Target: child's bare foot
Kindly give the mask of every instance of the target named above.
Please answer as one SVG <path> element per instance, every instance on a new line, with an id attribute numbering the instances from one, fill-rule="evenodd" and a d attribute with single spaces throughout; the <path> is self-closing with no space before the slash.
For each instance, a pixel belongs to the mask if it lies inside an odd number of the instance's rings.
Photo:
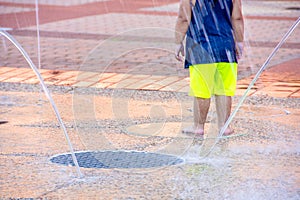
<path id="1" fill-rule="evenodd" d="M 234 130 L 233 130 L 228 127 L 225 131 L 224 130 L 223 136 L 228 136 L 234 133 Z"/>
<path id="2" fill-rule="evenodd" d="M 193 126 L 185 128 L 182 130 L 182 133 L 187 134 L 202 135 L 204 135 L 204 130 L 201 128 L 196 128 Z"/>

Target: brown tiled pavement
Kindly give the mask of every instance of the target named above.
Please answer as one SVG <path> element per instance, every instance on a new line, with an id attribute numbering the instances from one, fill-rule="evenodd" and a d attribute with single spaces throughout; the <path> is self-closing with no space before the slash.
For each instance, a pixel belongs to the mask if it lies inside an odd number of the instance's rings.
<path id="1" fill-rule="evenodd" d="M 178 0 L 138 1 L 130 0 L 125 3 L 119 0 L 97 1 L 75 1 L 68 6 L 44 0 L 40 1 L 39 12 L 41 51 L 41 73 L 47 84 L 56 85 L 64 85 L 81 87 L 118 88 L 148 90 L 162 90 L 182 92 L 188 92 L 188 76 L 187 71 L 182 69 L 182 64 L 175 61 L 173 53 L 173 31 L 178 5 Z M 286 31 L 299 16 L 297 5 L 295 1 L 283 2 L 279 1 L 261 4 L 257 1 L 243 1 L 245 18 L 246 38 L 244 58 L 240 61 L 239 70 L 239 78 L 237 94 L 242 95 L 254 74 L 255 74 Z M 248 95 L 265 94 L 278 97 L 299 97 L 299 67 L 300 44 L 299 28 L 297 28 L 273 59 L 269 67 L 274 69 L 263 74 Z M 9 32 L 17 39 L 37 66 L 37 49 L 35 9 L 34 3 L 30 1 L 22 3 L 7 1 L 0 1 L 0 27 L 13 28 Z M 37 80 L 20 54 L 8 41 L 2 39 L 0 62 L 0 81 L 38 84 Z M 274 72 L 275 69 L 288 70 L 285 74 Z M 291 75 L 295 79 L 289 79 Z"/>
<path id="2" fill-rule="evenodd" d="M 45 69 L 41 69 L 40 72 L 46 84 L 50 85 L 79 87 L 102 88 L 117 88 L 143 90 L 154 90 L 180 92 L 188 92 L 189 88 L 189 77 L 171 76 L 147 75 L 133 75 L 121 73 L 103 73 L 79 71 L 49 70 Z M 248 94 L 249 95 L 266 95 L 274 97 L 289 97 L 300 98 L 300 74 L 299 65 L 300 59 L 295 59 L 272 67 L 264 72 L 261 77 L 254 85 Z M 28 68 L 24 68 L 0 67 L 0 81 L 10 83 L 38 84 L 39 80 L 32 70 Z M 243 95 L 248 87 L 254 76 L 249 76 L 249 77 L 239 80 L 237 86 L 237 95 Z"/>

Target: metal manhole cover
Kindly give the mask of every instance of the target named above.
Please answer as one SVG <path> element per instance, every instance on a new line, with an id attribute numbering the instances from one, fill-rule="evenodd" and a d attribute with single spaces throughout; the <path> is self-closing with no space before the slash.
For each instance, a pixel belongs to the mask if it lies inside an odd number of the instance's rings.
<path id="1" fill-rule="evenodd" d="M 90 151 L 88 152 L 79 152 L 75 153 L 79 166 L 85 168 L 103 168 L 107 169 L 114 168 L 121 168 L 125 169 L 134 168 L 152 168 L 165 166 L 176 165 L 184 162 L 184 160 L 175 156 L 163 154 L 153 153 L 148 152 L 126 151 Z M 75 166 L 73 162 L 72 157 L 70 153 L 66 154 L 62 154 L 53 157 L 49 160 L 54 163 L 69 166 Z"/>

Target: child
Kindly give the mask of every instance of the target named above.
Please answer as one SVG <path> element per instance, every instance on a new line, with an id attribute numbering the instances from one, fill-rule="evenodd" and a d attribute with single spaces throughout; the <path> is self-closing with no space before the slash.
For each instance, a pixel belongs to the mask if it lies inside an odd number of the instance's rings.
<path id="1" fill-rule="evenodd" d="M 231 112 L 232 97 L 235 93 L 237 77 L 237 62 L 242 53 L 244 29 L 243 19 L 241 5 L 241 0 L 181 0 L 180 7 L 175 29 L 175 41 L 177 45 L 175 54 L 177 60 L 183 61 L 181 55 L 185 56 L 184 63 L 185 68 L 189 68 L 190 74 L 190 90 L 189 95 L 194 97 L 194 126 L 183 130 L 184 133 L 192 133 L 198 135 L 204 135 L 204 126 L 209 109 L 211 96 L 215 95 L 217 110 L 219 128 L 223 127 Z M 234 132 L 229 126 L 225 131 L 223 135 L 229 135 Z M 183 43 L 185 38 L 185 52 Z"/>

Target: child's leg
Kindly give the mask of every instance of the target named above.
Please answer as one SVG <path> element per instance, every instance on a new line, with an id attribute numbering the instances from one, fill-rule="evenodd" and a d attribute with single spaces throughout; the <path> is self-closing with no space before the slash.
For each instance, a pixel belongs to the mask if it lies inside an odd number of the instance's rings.
<path id="1" fill-rule="evenodd" d="M 197 97 L 194 97 L 194 126 L 197 130 L 198 129 L 204 130 L 204 125 L 206 121 L 207 116 L 210 105 L 210 98 L 206 99 Z"/>
<path id="2" fill-rule="evenodd" d="M 183 129 L 183 133 L 190 133 L 199 135 L 203 135 L 204 133 L 204 125 L 206 121 L 207 116 L 210 105 L 210 98 L 206 99 L 197 97 L 194 97 L 194 106 L 193 110 L 194 120 L 194 125 L 191 127 L 190 127 Z"/>
<path id="3" fill-rule="evenodd" d="M 223 126 L 224 126 L 230 115 L 231 111 L 232 104 L 232 100 L 231 96 L 217 95 L 215 96 L 216 102 L 216 110 L 218 118 L 218 126 L 220 130 Z M 228 126 L 224 133 L 224 135 L 229 135 L 233 133 L 233 130 Z"/>
<path id="4" fill-rule="evenodd" d="M 204 134 L 204 124 L 205 124 L 210 105 L 210 100 L 211 94 L 213 90 L 214 76 L 214 74 L 216 70 L 216 65 L 212 63 L 213 64 L 202 64 L 191 66 L 190 67 L 190 90 L 189 94 L 194 97 L 194 125 L 191 127 L 182 130 L 185 133 Z"/>
<path id="5" fill-rule="evenodd" d="M 231 112 L 232 101 L 232 97 L 230 97 L 234 95 L 236 89 L 237 71 L 237 64 L 235 63 L 218 63 L 217 72 L 216 70 L 215 79 L 215 86 L 214 91 L 216 98 L 216 108 L 218 119 L 218 125 L 220 129 L 225 125 L 225 123 L 229 117 Z M 228 135 L 233 133 L 233 130 L 228 127 L 225 131 L 223 135 Z"/>

